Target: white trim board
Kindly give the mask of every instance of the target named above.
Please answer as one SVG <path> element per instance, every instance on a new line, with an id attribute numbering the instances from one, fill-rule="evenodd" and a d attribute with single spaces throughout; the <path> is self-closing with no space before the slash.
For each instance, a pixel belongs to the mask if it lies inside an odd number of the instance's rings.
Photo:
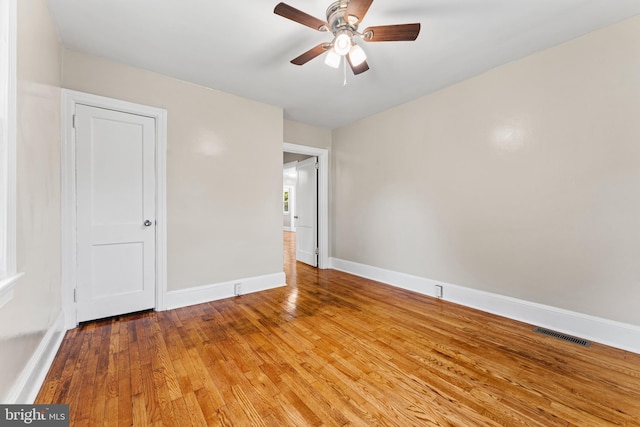
<path id="1" fill-rule="evenodd" d="M 32 356 L 18 378 L 15 384 L 10 391 L 4 403 L 11 404 L 32 404 L 40 390 L 65 335 L 64 318 L 62 311 L 56 320 L 46 333 Z"/>
<path id="2" fill-rule="evenodd" d="M 25 273 L 19 273 L 6 278 L 0 279 L 0 308 L 10 301 L 13 296 L 13 291 L 17 281 Z"/>
<path id="3" fill-rule="evenodd" d="M 448 301 L 497 315 L 558 331 L 610 346 L 640 354 L 640 327 L 633 325 L 593 316 L 519 299 L 442 282 L 345 260 L 335 258 L 331 258 L 332 268 L 341 271 L 426 295 L 436 297 L 436 284 L 443 287 L 443 300 Z"/>
<path id="4" fill-rule="evenodd" d="M 4 126 L 0 122 L 0 308 L 13 298 L 13 290 L 17 279 L 23 274 L 17 272 L 16 267 L 17 246 L 16 239 L 16 211 L 17 207 L 16 190 L 17 109 L 17 80 L 16 76 L 17 60 L 17 0 L 5 0 L 0 2 L 0 32 L 1 42 L 0 50 L 2 62 L 0 66 L 0 93 L 3 97 L 0 101 L 0 116 L 3 116 Z"/>
<path id="5" fill-rule="evenodd" d="M 325 269 L 330 268 L 329 249 L 329 228 L 328 224 L 329 212 L 328 208 L 329 204 L 328 198 L 329 186 L 329 153 L 327 149 L 318 148 L 288 143 L 283 143 L 283 152 L 302 154 L 318 157 L 319 168 L 318 185 L 318 247 L 319 251 L 318 262 L 318 269 Z"/>
<path id="6" fill-rule="evenodd" d="M 156 123 L 156 200 L 157 204 L 156 221 L 156 295 L 155 311 L 165 310 L 165 299 L 167 291 L 166 230 L 166 166 L 167 144 L 167 110 L 66 89 L 62 89 L 61 127 L 62 131 L 61 165 L 62 241 L 62 306 L 65 317 L 65 328 L 70 329 L 77 325 L 77 311 L 72 292 L 76 286 L 76 216 L 75 133 L 72 121 L 76 105 L 79 104 L 120 111 L 154 118 Z"/>
<path id="7" fill-rule="evenodd" d="M 240 295 L 286 286 L 286 278 L 284 272 L 239 279 L 207 285 L 168 292 L 166 298 L 166 309 L 174 309 L 208 302 L 235 296 L 235 285 L 240 284 L 241 290 L 239 294 Z"/>

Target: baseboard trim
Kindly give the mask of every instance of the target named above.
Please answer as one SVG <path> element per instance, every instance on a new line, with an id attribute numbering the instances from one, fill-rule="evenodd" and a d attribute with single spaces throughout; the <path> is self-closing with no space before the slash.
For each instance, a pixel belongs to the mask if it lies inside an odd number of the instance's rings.
<path id="1" fill-rule="evenodd" d="M 238 279 L 230 281 L 207 285 L 181 290 L 167 292 L 165 302 L 165 308 L 168 310 L 217 300 L 235 296 L 234 289 L 235 284 L 241 283 L 241 294 L 246 294 L 286 286 L 286 278 L 284 272 L 272 274 Z"/>
<path id="2" fill-rule="evenodd" d="M 624 350 L 640 354 L 640 327 L 633 325 L 528 301 L 420 277 L 331 257 L 331 268 L 436 298 L 436 284 L 443 287 L 443 300 L 534 325 L 551 329 Z"/>
<path id="3" fill-rule="evenodd" d="M 5 403 L 12 404 L 32 404 L 41 388 L 45 378 L 61 344 L 65 334 L 64 321 L 64 317 L 61 312 L 56 320 L 46 333 L 13 387 L 8 395 Z"/>

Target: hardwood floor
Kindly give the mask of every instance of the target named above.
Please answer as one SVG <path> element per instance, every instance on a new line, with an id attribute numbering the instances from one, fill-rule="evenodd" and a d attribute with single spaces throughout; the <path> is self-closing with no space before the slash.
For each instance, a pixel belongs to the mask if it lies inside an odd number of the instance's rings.
<path id="1" fill-rule="evenodd" d="M 71 426 L 128 425 L 201 426 L 210 425 L 263 426 L 348 425 L 439 426 L 640 426 L 640 355 L 594 344 L 588 349 L 534 333 L 531 326 L 331 270 L 317 270 L 295 262 L 292 233 L 285 233 L 285 266 L 289 287 L 163 312 L 138 314 L 86 324 L 68 332 L 35 403 L 70 403 Z"/>

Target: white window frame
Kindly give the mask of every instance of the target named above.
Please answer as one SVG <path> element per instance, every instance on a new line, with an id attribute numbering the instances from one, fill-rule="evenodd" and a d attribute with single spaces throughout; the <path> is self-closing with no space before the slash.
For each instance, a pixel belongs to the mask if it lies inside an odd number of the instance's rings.
<path id="1" fill-rule="evenodd" d="M 16 122 L 16 60 L 17 0 L 0 0 L 0 308 L 11 300 L 17 279 L 21 276 L 16 269 Z"/>

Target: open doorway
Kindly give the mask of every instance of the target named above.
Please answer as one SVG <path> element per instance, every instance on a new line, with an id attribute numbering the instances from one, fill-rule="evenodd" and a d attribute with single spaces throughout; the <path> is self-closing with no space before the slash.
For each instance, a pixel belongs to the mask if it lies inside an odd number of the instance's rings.
<path id="1" fill-rule="evenodd" d="M 317 249 L 317 267 L 321 269 L 329 268 L 328 243 L 328 150 L 292 144 L 284 143 L 283 150 L 283 229 L 285 233 L 289 233 L 289 241 L 293 240 L 291 234 L 300 231 L 304 232 L 301 237 L 305 239 L 314 238 Z M 309 199 L 307 191 L 298 195 L 299 184 L 293 185 L 294 181 L 293 171 L 310 174 L 310 170 L 317 171 L 317 181 L 316 186 L 317 196 L 314 195 L 315 201 L 314 209 L 317 220 L 314 231 L 307 227 L 309 225 L 304 223 L 300 217 L 299 202 L 307 199 L 304 206 L 308 206 Z M 306 253 L 307 258 L 299 260 L 314 265 L 308 261 L 310 254 Z M 285 245 L 285 251 L 292 249 L 290 245 Z M 298 251 L 299 258 L 305 258 Z M 287 197 L 288 205 L 286 206 L 285 197 Z M 284 254 L 286 259 L 291 254 Z M 290 173 L 288 177 L 285 169 Z"/>
<path id="2" fill-rule="evenodd" d="M 283 158 L 285 166 L 283 173 L 283 230 L 293 233 L 295 243 L 295 260 L 314 267 L 318 267 L 318 257 L 319 253 L 318 238 L 318 158 L 314 156 L 284 153 Z"/>

